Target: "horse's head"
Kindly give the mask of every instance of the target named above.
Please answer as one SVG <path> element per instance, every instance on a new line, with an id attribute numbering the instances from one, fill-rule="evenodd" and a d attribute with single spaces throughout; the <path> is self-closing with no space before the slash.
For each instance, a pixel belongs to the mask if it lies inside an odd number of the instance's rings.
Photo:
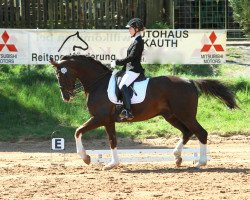
<path id="1" fill-rule="evenodd" d="M 76 74 L 69 64 L 68 61 L 63 61 L 59 63 L 55 61 L 54 61 L 51 57 L 50 62 L 54 67 L 56 71 L 56 74 L 61 92 L 63 100 L 66 102 L 69 102 L 71 98 L 72 96 L 73 98 L 74 93 L 76 78 Z"/>

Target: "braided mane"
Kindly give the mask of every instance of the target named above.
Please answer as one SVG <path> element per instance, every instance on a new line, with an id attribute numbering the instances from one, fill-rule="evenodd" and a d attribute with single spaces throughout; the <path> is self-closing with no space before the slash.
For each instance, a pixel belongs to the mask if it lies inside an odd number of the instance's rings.
<path id="1" fill-rule="evenodd" d="M 63 56 L 61 60 L 69 60 L 71 59 L 76 60 L 80 62 L 82 61 L 93 62 L 102 67 L 103 69 L 108 70 L 110 71 L 111 70 L 99 61 L 94 59 L 94 58 L 90 56 L 80 55 L 65 55 L 67 56 Z"/>

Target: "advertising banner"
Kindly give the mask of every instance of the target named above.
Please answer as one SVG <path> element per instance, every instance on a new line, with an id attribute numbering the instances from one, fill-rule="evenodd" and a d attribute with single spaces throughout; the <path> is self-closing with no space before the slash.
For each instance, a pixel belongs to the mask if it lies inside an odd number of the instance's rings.
<path id="1" fill-rule="evenodd" d="M 104 64 L 109 64 L 111 60 L 125 58 L 127 55 L 127 50 L 132 40 L 127 30 L 84 30 L 40 29 L 0 29 L 0 64 L 49 64 L 50 57 L 57 61 L 61 59 L 62 56 L 72 54 L 82 54 L 93 58 L 100 61 Z M 220 64 L 225 62 L 226 58 L 226 30 L 195 30 L 189 29 L 185 30 L 179 29 L 147 29 L 142 34 L 145 45 L 142 59 L 142 63 L 147 64 Z"/>

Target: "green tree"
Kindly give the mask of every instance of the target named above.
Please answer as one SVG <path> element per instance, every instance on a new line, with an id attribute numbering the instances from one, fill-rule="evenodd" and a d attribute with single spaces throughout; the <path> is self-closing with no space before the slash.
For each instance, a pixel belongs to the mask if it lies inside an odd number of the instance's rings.
<path id="1" fill-rule="evenodd" d="M 234 13 L 234 17 L 235 19 L 240 25 L 248 37 L 250 37 L 250 1 L 248 0 L 229 0 L 230 3 L 233 9 Z"/>

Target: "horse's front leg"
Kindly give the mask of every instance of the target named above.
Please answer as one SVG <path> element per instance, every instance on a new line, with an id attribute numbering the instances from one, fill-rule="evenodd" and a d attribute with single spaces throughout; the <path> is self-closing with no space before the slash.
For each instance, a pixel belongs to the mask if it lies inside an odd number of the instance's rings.
<path id="1" fill-rule="evenodd" d="M 107 125 L 105 125 L 106 132 L 108 135 L 111 151 L 112 156 L 111 161 L 111 162 L 106 165 L 103 169 L 105 170 L 109 170 L 114 168 L 118 166 L 119 164 L 119 160 L 117 150 L 117 141 L 115 127 L 115 122 L 113 122 Z"/>
<path id="2" fill-rule="evenodd" d="M 84 147 L 83 146 L 81 138 L 83 134 L 90 130 L 97 128 L 101 126 L 100 121 L 94 117 L 92 117 L 85 123 L 76 130 L 75 134 L 76 146 L 77 152 L 83 160 L 85 163 L 89 165 L 91 161 L 90 156 L 86 154 L 86 151 Z"/>

